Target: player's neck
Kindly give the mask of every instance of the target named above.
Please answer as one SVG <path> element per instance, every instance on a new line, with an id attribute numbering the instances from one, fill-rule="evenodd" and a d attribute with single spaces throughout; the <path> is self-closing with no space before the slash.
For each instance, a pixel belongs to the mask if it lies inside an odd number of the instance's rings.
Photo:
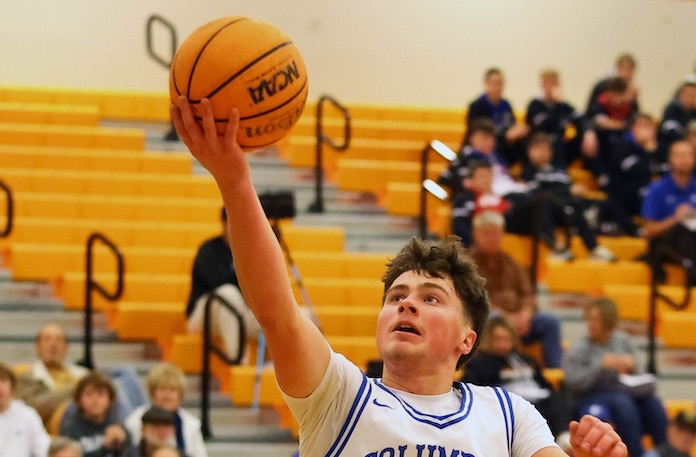
<path id="1" fill-rule="evenodd" d="M 387 369 L 386 364 L 382 377 L 382 383 L 388 387 L 419 395 L 436 395 L 449 392 L 452 387 L 453 375 L 450 371 L 445 375 L 434 373 L 413 373 L 409 371 L 405 373 L 397 373 L 392 370 Z"/>

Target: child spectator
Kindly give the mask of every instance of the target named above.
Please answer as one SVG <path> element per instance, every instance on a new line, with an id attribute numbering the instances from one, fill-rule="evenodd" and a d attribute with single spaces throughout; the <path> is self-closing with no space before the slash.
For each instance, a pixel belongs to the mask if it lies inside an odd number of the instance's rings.
<path id="1" fill-rule="evenodd" d="M 696 82 L 684 82 L 679 88 L 676 95 L 668 104 L 663 112 L 662 119 L 659 129 L 659 150 L 661 162 L 666 162 L 666 158 L 669 147 L 673 142 L 685 138 L 687 126 L 692 120 L 696 119 Z"/>
<path id="2" fill-rule="evenodd" d="M 61 424 L 60 434 L 78 441 L 85 457 L 120 457 L 131 444 L 125 429 L 116 419 L 116 389 L 109 377 L 101 372 L 94 371 L 81 379 L 75 388 L 74 397 L 76 408 L 69 413 L 67 412 Z"/>
<path id="3" fill-rule="evenodd" d="M 554 234 L 557 225 L 567 219 L 571 225 L 578 233 L 593 259 L 608 261 L 616 260 L 615 256 L 606 248 L 598 244 L 595 234 L 586 220 L 581 203 L 578 198 L 584 190 L 581 185 L 573 184 L 569 175 L 565 170 L 554 167 L 551 163 L 553 152 L 551 139 L 546 133 L 536 133 L 529 141 L 528 148 L 529 164 L 525 167 L 522 176 L 532 190 L 532 195 L 539 195 L 544 192 L 553 194 L 563 205 L 562 209 L 550 203 L 541 202 L 539 206 L 539 222 L 540 232 L 543 240 L 553 251 L 555 256 L 570 260 L 573 256 L 566 247 L 560 247 L 556 241 Z"/>
<path id="4" fill-rule="evenodd" d="M 597 136 L 598 146 L 597 154 L 586 158 L 587 167 L 598 177 L 600 186 L 605 186 L 608 178 L 607 173 L 607 164 L 613 142 L 620 140 L 623 133 L 627 128 L 631 118 L 637 111 L 630 97 L 629 87 L 626 81 L 618 76 L 605 81 L 603 91 L 597 98 L 594 104 L 588 108 L 586 115 Z"/>
<path id="5" fill-rule="evenodd" d="M 641 112 L 633 118 L 629 130 L 624 135 L 621 141 L 617 143 L 612 151 L 608 169 L 609 181 L 606 187 L 607 195 L 606 205 L 609 218 L 615 222 L 622 233 L 631 236 L 638 236 L 638 226 L 634 219 L 640 215 L 643 199 L 646 194 L 653 175 L 658 173 L 659 166 L 656 162 L 656 123 L 650 115 Z"/>
<path id="6" fill-rule="evenodd" d="M 82 450 L 78 442 L 69 438 L 62 436 L 56 436 L 51 440 L 48 452 L 48 457 L 83 457 Z"/>
<path id="7" fill-rule="evenodd" d="M 181 407 L 181 403 L 185 392 L 186 379 L 184 373 L 172 363 L 162 362 L 151 369 L 147 377 L 147 386 L 151 405 L 146 405 L 136 408 L 130 416 L 125 421 L 126 428 L 130 434 L 134 443 L 138 443 L 141 438 L 141 431 L 142 423 L 141 419 L 150 406 L 156 407 L 172 413 L 174 418 L 175 438 L 174 444 L 176 444 L 179 450 L 191 457 L 207 457 L 207 453 L 201 432 L 199 419 Z"/>
<path id="8" fill-rule="evenodd" d="M 520 351 L 519 337 L 510 323 L 501 316 L 493 316 L 487 322 L 479 348 L 465 368 L 463 381 L 483 386 L 501 386 L 521 396 L 535 405 L 539 411 L 547 420 L 552 431 L 556 437 L 567 431 L 570 418 L 570 407 L 562 392 L 555 392 L 552 386 L 544 377 L 538 363 L 531 357 Z"/>
<path id="9" fill-rule="evenodd" d="M 124 457 L 154 457 L 158 454 L 162 456 L 163 452 L 157 452 L 162 449 L 170 449 L 169 454 L 178 457 L 188 457 L 188 454 L 183 453 L 177 446 L 176 415 L 173 411 L 161 408 L 153 405 L 143 412 L 140 419 L 141 424 L 139 430 L 138 436 L 140 436 L 139 442 L 136 446 L 132 446 Z"/>
<path id="10" fill-rule="evenodd" d="M 595 103 L 604 90 L 604 86 L 608 80 L 617 77 L 625 81 L 628 88 L 627 97 L 632 106 L 632 110 L 637 112 L 639 110 L 638 101 L 638 89 L 635 80 L 635 75 L 637 67 L 637 62 L 634 56 L 629 53 L 623 53 L 616 57 L 613 69 L 609 74 L 598 81 L 593 87 L 587 104 L 586 111 L 589 111 L 591 106 Z"/>
<path id="11" fill-rule="evenodd" d="M 491 120 L 495 128 L 496 148 L 510 165 L 514 164 L 524 158 L 520 153 L 522 140 L 527 136 L 529 129 L 526 124 L 517 123 L 512 106 L 503 96 L 504 88 L 504 77 L 502 71 L 497 68 L 490 68 L 484 74 L 484 93 L 471 103 L 468 107 L 466 122 L 467 131 L 471 128 L 473 121 L 483 118 Z"/>
<path id="12" fill-rule="evenodd" d="M 562 99 L 560 84 L 560 77 L 558 71 L 554 69 L 545 69 L 540 74 L 541 94 L 529 103 L 526 115 L 526 122 L 530 129 L 530 133 L 543 132 L 549 135 L 553 141 L 553 157 L 552 162 L 554 166 L 564 169 L 580 156 L 580 147 L 584 150 L 592 149 L 591 143 L 597 140 L 589 137 L 594 135 L 594 131 L 586 129 L 586 121 L 583 115 L 577 112 L 574 107 Z M 570 128 L 575 130 L 574 135 L 569 135 Z"/>
<path id="13" fill-rule="evenodd" d="M 490 210 L 505 214 L 511 206 L 508 201 L 492 192 L 493 170 L 491 163 L 484 159 L 473 159 L 468 163 L 469 177 L 464 180 L 464 190 L 456 195 L 452 203 L 453 232 L 459 236 L 464 246 L 469 247 L 472 243 L 472 221 L 475 216 L 483 211 Z"/>
<path id="14" fill-rule="evenodd" d="M 44 457 L 48 450 L 50 439 L 37 412 L 20 400 L 14 399 L 14 391 L 16 384 L 16 378 L 11 368 L 0 362 L 0 457 Z"/>
<path id="15" fill-rule="evenodd" d="M 692 457 L 691 451 L 696 443 L 696 412 L 692 411 L 680 411 L 670 422 L 667 428 L 667 441 L 664 443 L 647 452 L 643 457 Z"/>

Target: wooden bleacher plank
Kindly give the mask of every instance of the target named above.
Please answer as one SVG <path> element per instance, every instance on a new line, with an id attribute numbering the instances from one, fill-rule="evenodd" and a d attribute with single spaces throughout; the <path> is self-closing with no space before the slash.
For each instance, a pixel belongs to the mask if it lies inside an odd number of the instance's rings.
<path id="1" fill-rule="evenodd" d="M 190 175 L 192 171 L 192 158 L 189 153 L 181 152 L 106 149 L 38 146 L 0 145 L 0 167 L 8 167 L 42 169 L 59 170 L 78 170 L 138 172 L 143 172 L 169 174 L 183 174 Z"/>
<path id="2" fill-rule="evenodd" d="M 34 192 L 38 193 L 57 192 L 68 194 L 117 195 L 136 197 L 182 197 L 216 199 L 219 195 L 218 188 L 211 176 L 199 176 L 186 174 L 138 173 L 127 172 L 37 169 L 25 168 L 11 168 L 7 167 L 0 170 L 0 178 L 10 186 L 14 192 Z"/>
<path id="3" fill-rule="evenodd" d="M 65 105 L 42 104 L 34 103 L 0 102 L 0 123 L 54 124 L 67 125 L 92 126 L 95 127 L 99 125 L 100 118 L 99 109 L 95 106 Z"/>
<path id="4" fill-rule="evenodd" d="M 645 263 L 630 261 L 605 262 L 586 259 L 577 259 L 571 262 L 566 262 L 561 260 L 547 259 L 546 282 L 551 292 L 577 292 L 582 293 L 595 292 L 601 289 L 603 285 L 612 283 L 617 284 L 647 284 L 649 280 L 649 268 Z"/>
<path id="5" fill-rule="evenodd" d="M 71 126 L 1 123 L 0 128 L 0 144 L 11 145 L 36 146 L 59 146 L 70 147 L 127 149 L 136 150 L 145 148 L 145 133 L 141 129 Z"/>
<path id="6" fill-rule="evenodd" d="M 102 117 L 108 119 L 134 120 L 168 122 L 170 118 L 169 113 L 170 99 L 167 91 L 159 91 L 155 92 L 101 89 L 81 89 L 62 87 L 36 86 L 37 87 L 9 85 L 0 87 L 0 101 L 27 103 L 40 103 L 70 105 L 86 105 L 97 106 Z"/>
<path id="7" fill-rule="evenodd" d="M 421 162 L 388 160 L 340 158 L 336 164 L 336 181 L 339 188 L 345 190 L 386 193 L 389 183 L 398 181 L 418 184 L 421 176 Z M 442 162 L 428 163 L 426 177 L 435 180 L 446 167 L 446 163 Z"/>

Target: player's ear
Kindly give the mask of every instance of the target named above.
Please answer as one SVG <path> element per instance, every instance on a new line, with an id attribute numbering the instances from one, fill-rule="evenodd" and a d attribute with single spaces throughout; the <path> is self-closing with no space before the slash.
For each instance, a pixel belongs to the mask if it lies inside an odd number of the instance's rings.
<path id="1" fill-rule="evenodd" d="M 476 332 L 472 329 L 467 329 L 463 331 L 462 339 L 459 346 L 462 354 L 466 355 L 470 353 L 473 349 L 478 336 Z"/>

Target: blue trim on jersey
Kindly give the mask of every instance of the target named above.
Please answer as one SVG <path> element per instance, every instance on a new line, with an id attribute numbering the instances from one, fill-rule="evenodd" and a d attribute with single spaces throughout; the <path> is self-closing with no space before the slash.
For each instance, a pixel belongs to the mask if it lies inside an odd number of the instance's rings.
<path id="1" fill-rule="evenodd" d="M 515 418 L 511 399 L 508 392 L 504 389 L 500 387 L 493 387 L 494 392 L 495 392 L 501 407 L 505 423 L 508 450 L 511 455 L 515 424 Z"/>
<path id="2" fill-rule="evenodd" d="M 325 457 L 336 456 L 340 455 L 346 445 L 356 426 L 359 419 L 371 396 L 372 391 L 372 387 L 367 377 L 363 375 L 363 381 L 349 412 L 347 418 L 336 439 L 332 446 L 327 453 Z"/>
<path id="3" fill-rule="evenodd" d="M 472 408 L 473 398 L 470 387 L 463 383 L 454 383 L 452 387 L 457 388 L 461 391 L 461 401 L 459 409 L 452 413 L 440 416 L 428 414 L 419 411 L 414 407 L 402 399 L 388 388 L 379 382 L 375 380 L 373 382 L 380 388 L 397 400 L 408 414 L 416 421 L 433 426 L 437 428 L 442 429 L 462 421 L 468 416 Z"/>

